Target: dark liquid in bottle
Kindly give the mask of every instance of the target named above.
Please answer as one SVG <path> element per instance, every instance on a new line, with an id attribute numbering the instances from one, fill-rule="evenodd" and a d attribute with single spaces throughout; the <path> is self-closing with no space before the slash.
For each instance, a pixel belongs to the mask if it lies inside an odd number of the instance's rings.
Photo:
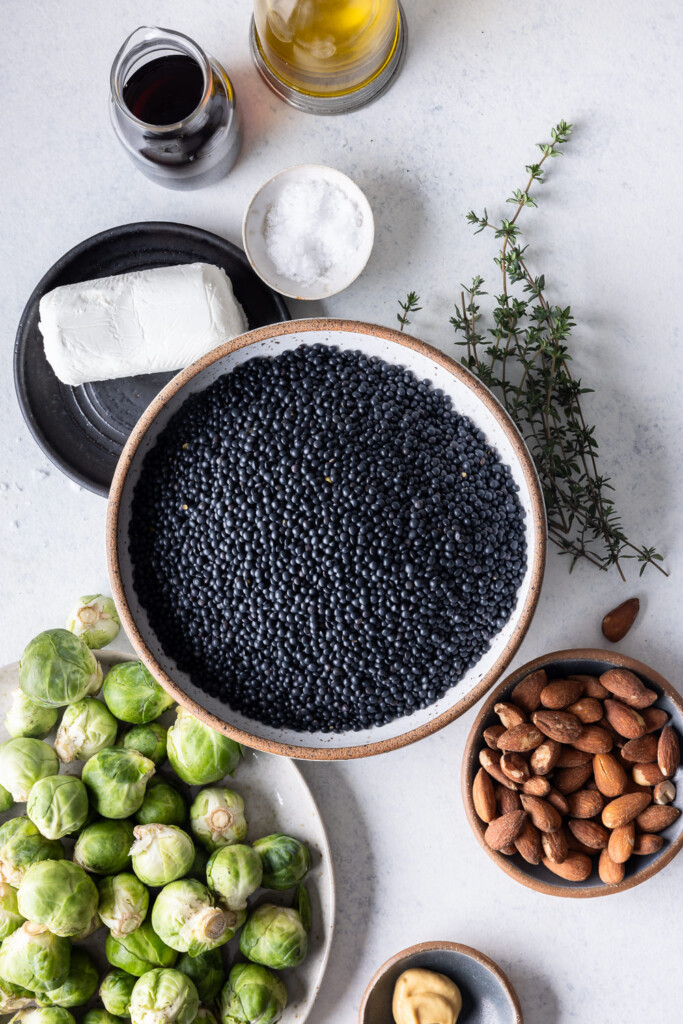
<path id="1" fill-rule="evenodd" d="M 141 121 L 154 125 L 175 124 L 179 121 L 184 121 L 199 105 L 204 94 L 204 75 L 197 61 L 178 52 L 165 57 L 157 57 L 134 72 L 123 87 L 123 100 L 131 113 Z"/>

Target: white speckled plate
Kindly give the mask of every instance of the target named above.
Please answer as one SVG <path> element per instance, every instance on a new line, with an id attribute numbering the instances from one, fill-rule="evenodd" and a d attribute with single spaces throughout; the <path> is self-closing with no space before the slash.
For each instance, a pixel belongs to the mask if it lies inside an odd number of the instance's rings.
<path id="1" fill-rule="evenodd" d="M 281 1024 L 303 1024 L 312 1008 L 323 978 L 333 937 L 335 906 L 335 889 L 330 849 L 324 825 L 313 797 L 299 770 L 291 760 L 252 750 L 245 750 L 245 758 L 236 769 L 234 779 L 225 780 L 244 797 L 249 825 L 248 841 L 280 830 L 304 840 L 311 850 L 313 865 L 306 881 L 312 904 L 313 925 L 307 959 L 299 967 L 282 972 L 289 992 L 289 1002 Z M 9 738 L 3 721 L 12 692 L 18 685 L 18 663 L 0 667 L 0 740 Z M 89 951 L 95 955 L 102 974 L 109 970 L 104 951 L 106 929 L 100 929 L 87 942 Z M 133 655 L 111 651 L 98 651 L 97 655 L 105 673 L 114 663 L 135 659 Z M 291 903 L 291 893 L 272 893 L 261 890 L 256 895 L 257 902 Z M 237 939 L 226 945 L 228 967 L 239 957 Z M 12 811 L 1 816 L 2 820 L 25 812 L 25 804 L 15 804 Z M 162 724 L 170 724 L 174 717 L 172 711 L 161 719 Z M 79 774 L 83 763 L 77 762 L 68 769 Z M 159 774 L 173 776 L 169 769 L 162 766 Z M 195 793 L 202 787 L 183 787 Z"/>

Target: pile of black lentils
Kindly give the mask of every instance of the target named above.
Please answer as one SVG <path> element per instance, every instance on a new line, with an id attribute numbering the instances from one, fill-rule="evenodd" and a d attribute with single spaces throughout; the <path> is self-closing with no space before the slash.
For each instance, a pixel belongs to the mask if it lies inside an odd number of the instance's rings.
<path id="1" fill-rule="evenodd" d="M 130 533 L 135 590 L 164 649 L 203 691 L 263 723 L 303 730 L 341 731 L 381 725 L 435 702 L 477 662 L 511 614 L 526 565 L 524 516 L 510 472 L 474 424 L 453 409 L 449 397 L 403 368 L 363 354 L 315 344 L 268 358 L 253 358 L 185 402 L 148 453 L 134 495 Z"/>

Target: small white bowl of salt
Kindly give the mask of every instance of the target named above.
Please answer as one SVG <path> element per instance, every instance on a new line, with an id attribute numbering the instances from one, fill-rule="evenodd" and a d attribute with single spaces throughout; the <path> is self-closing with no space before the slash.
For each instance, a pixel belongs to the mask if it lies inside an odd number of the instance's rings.
<path id="1" fill-rule="evenodd" d="M 270 287 L 288 297 L 310 300 L 327 298 L 345 289 L 360 275 L 368 260 L 374 243 L 374 221 L 371 208 L 363 192 L 351 179 L 336 169 L 322 165 L 308 164 L 289 168 L 272 177 L 256 192 L 247 209 L 243 224 L 243 243 L 248 258 L 254 270 Z"/>

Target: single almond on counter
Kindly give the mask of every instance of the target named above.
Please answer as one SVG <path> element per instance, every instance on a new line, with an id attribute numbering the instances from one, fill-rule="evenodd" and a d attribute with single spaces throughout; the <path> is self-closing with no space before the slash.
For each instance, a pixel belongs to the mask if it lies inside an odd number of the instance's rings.
<path id="1" fill-rule="evenodd" d="M 621 755 L 624 760 L 634 763 L 648 763 L 657 761 L 658 737 L 650 733 L 639 738 L 628 741 L 621 750 Z"/>
<path id="2" fill-rule="evenodd" d="M 566 833 L 562 827 L 555 832 L 549 833 L 540 833 L 542 847 L 545 858 L 556 864 L 562 863 L 566 859 L 568 852 L 568 845 Z"/>
<path id="3" fill-rule="evenodd" d="M 612 829 L 624 825 L 633 820 L 646 808 L 651 801 L 651 795 L 637 792 L 620 796 L 609 802 L 602 810 L 602 822 L 608 828 Z"/>
<path id="4" fill-rule="evenodd" d="M 633 852 L 635 843 L 635 822 L 633 820 L 625 825 L 615 828 L 611 833 L 609 837 L 608 848 L 611 859 L 616 863 L 622 864 L 626 862 Z"/>
<path id="5" fill-rule="evenodd" d="M 665 725 L 659 737 L 657 753 L 657 762 L 662 774 L 666 777 L 672 777 L 678 768 L 680 763 L 680 749 L 677 736 L 671 725 Z"/>
<path id="6" fill-rule="evenodd" d="M 605 615 L 602 621 L 602 633 L 608 641 L 615 643 L 624 638 L 632 626 L 639 612 L 640 607 L 639 598 L 630 598 L 619 605 Z"/>
<path id="7" fill-rule="evenodd" d="M 645 721 L 637 711 L 618 700 L 608 698 L 604 703 L 605 714 L 608 722 L 620 735 L 630 740 L 642 737 L 646 732 Z"/>
<path id="8" fill-rule="evenodd" d="M 554 772 L 553 779 L 554 785 L 556 789 L 566 796 L 571 793 L 583 788 L 592 775 L 592 769 L 591 759 L 587 763 L 579 766 L 567 768 L 559 768 Z"/>
<path id="9" fill-rule="evenodd" d="M 522 793 L 520 797 L 524 810 L 527 811 L 534 825 L 543 832 L 555 832 L 560 828 L 562 821 L 560 814 L 551 804 L 541 798 Z"/>
<path id="10" fill-rule="evenodd" d="M 560 755 L 557 762 L 557 767 L 562 768 L 576 767 L 585 765 L 591 762 L 593 756 L 589 752 L 577 750 L 569 746 L 562 746 Z"/>
<path id="11" fill-rule="evenodd" d="M 662 848 L 665 840 L 659 835 L 644 833 L 638 833 L 635 838 L 635 842 L 633 852 L 636 855 L 647 855 L 659 852 Z"/>
<path id="12" fill-rule="evenodd" d="M 569 809 L 567 797 L 555 788 L 552 787 L 545 798 L 562 816 L 569 814 Z"/>
<path id="13" fill-rule="evenodd" d="M 579 737 L 572 742 L 572 746 L 579 750 L 592 754 L 609 752 L 613 746 L 613 739 L 609 732 L 600 726 L 596 725 L 585 725 Z"/>
<path id="14" fill-rule="evenodd" d="M 550 682 L 542 691 L 540 697 L 542 706 L 549 709 L 562 710 L 579 699 L 584 691 L 583 683 L 578 680 L 560 679 Z"/>
<path id="15" fill-rule="evenodd" d="M 669 827 L 680 815 L 680 810 L 676 807 L 669 805 L 658 805 L 654 804 L 645 808 L 636 818 L 636 825 L 642 832 L 657 833 Z"/>
<path id="16" fill-rule="evenodd" d="M 522 784 L 522 792 L 529 795 L 545 798 L 549 794 L 551 789 L 550 782 L 545 778 L 541 776 L 533 776 Z"/>
<path id="17" fill-rule="evenodd" d="M 658 731 L 668 722 L 669 716 L 667 712 L 660 708 L 653 707 L 649 707 L 641 710 L 641 716 L 645 723 L 647 733 L 652 733 Z"/>
<path id="18" fill-rule="evenodd" d="M 489 824 L 484 834 L 484 838 L 488 846 L 493 850 L 500 851 L 513 844 L 521 832 L 527 819 L 527 814 L 523 809 L 499 817 Z"/>
<path id="19" fill-rule="evenodd" d="M 653 793 L 653 800 L 656 805 L 670 804 L 676 797 L 676 788 L 672 782 L 668 779 L 655 785 Z"/>
<path id="20" fill-rule="evenodd" d="M 577 717 L 565 711 L 558 711 L 547 709 L 543 709 L 534 712 L 531 717 L 533 723 L 544 735 L 561 743 L 571 743 L 580 736 L 584 728 L 582 724 Z"/>
<path id="21" fill-rule="evenodd" d="M 602 685 L 597 677 L 584 674 L 573 674 L 567 678 L 580 680 L 584 686 L 584 696 L 590 697 L 603 700 L 609 696 L 609 691 Z"/>
<path id="22" fill-rule="evenodd" d="M 518 753 L 506 751 L 502 755 L 500 762 L 500 767 L 506 777 L 521 785 L 529 779 L 531 774 L 528 762 Z"/>
<path id="23" fill-rule="evenodd" d="M 568 881 L 577 882 L 585 881 L 590 876 L 592 869 L 592 862 L 590 857 L 580 852 L 570 851 L 561 863 L 556 863 L 545 857 L 542 862 L 551 872 Z"/>
<path id="24" fill-rule="evenodd" d="M 500 767 L 501 751 L 485 748 L 480 751 L 479 756 L 480 765 L 499 783 L 508 788 L 516 791 L 518 788 L 517 784 L 505 776 Z"/>
<path id="25" fill-rule="evenodd" d="M 546 775 L 554 769 L 558 762 L 562 749 L 561 744 L 554 740 L 546 738 L 531 754 L 530 763 L 531 769 L 535 775 L 542 776 Z"/>
<path id="26" fill-rule="evenodd" d="M 506 731 L 504 726 L 500 724 L 488 727 L 483 732 L 483 738 L 488 747 L 492 749 L 497 749 L 498 745 L 498 738 Z"/>
<path id="27" fill-rule="evenodd" d="M 598 870 L 599 876 L 602 882 L 607 885 L 617 885 L 621 883 L 625 876 L 625 864 L 615 862 L 611 857 L 607 848 L 601 852 L 598 864 Z"/>
<path id="28" fill-rule="evenodd" d="M 601 721 L 604 715 L 603 708 L 601 701 L 595 698 L 585 696 L 567 707 L 568 711 L 576 716 L 584 725 L 591 724 Z"/>
<path id="29" fill-rule="evenodd" d="M 475 777 L 472 788 L 472 799 L 477 814 L 482 821 L 489 823 L 495 819 L 497 815 L 497 808 L 494 787 L 491 778 L 483 768 L 480 768 Z"/>
<path id="30" fill-rule="evenodd" d="M 519 835 L 515 841 L 515 847 L 525 861 L 531 864 L 536 865 L 540 864 L 543 853 L 539 831 L 528 818 L 524 824 L 523 828 Z"/>
<path id="31" fill-rule="evenodd" d="M 641 680 L 631 671 L 621 668 L 613 668 L 600 675 L 600 683 L 618 699 L 630 706 L 642 700 L 647 691 Z"/>
<path id="32" fill-rule="evenodd" d="M 502 785 L 496 786 L 496 801 L 499 812 L 502 816 L 513 811 L 522 809 L 520 799 L 518 793 Z"/>
<path id="33" fill-rule="evenodd" d="M 571 817 L 581 819 L 590 819 L 600 814 L 604 805 L 604 798 L 598 790 L 580 790 L 568 795 L 567 800 Z"/>
<path id="34" fill-rule="evenodd" d="M 599 823 L 594 821 L 582 819 L 570 819 L 568 823 L 568 827 L 571 833 L 585 846 L 592 850 L 601 850 L 607 847 L 610 835 L 609 830 Z"/>
<path id="35" fill-rule="evenodd" d="M 632 777 L 634 782 L 639 785 L 646 786 L 655 786 L 664 781 L 667 777 L 660 769 L 657 763 L 644 763 L 640 764 L 635 764 L 632 769 Z"/>
<path id="36" fill-rule="evenodd" d="M 518 707 L 511 703 L 504 702 L 500 702 L 494 705 L 494 712 L 499 718 L 506 731 L 527 721 L 525 713 Z"/>
<path id="37" fill-rule="evenodd" d="M 535 725 L 525 722 L 507 729 L 498 739 L 498 750 L 522 753 L 532 751 L 544 741 L 544 735 Z"/>
<path id="38" fill-rule="evenodd" d="M 510 697 L 512 702 L 520 707 L 528 714 L 537 709 L 540 705 L 540 695 L 547 683 L 547 675 L 545 671 L 541 669 L 531 673 L 518 683 L 511 692 Z"/>

